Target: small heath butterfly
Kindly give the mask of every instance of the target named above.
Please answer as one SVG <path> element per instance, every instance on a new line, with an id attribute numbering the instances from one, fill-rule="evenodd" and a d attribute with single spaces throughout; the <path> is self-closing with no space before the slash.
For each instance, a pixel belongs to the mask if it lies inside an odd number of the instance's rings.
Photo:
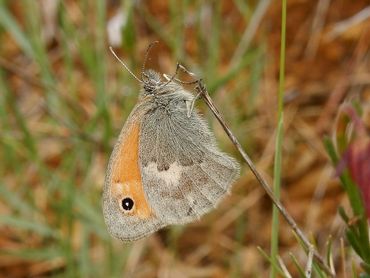
<path id="1" fill-rule="evenodd" d="M 105 180 L 103 195 L 103 212 L 105 221 L 111 235 L 124 241 L 133 241 L 146 236 L 168 225 L 184 224 L 194 221 L 214 208 L 230 189 L 232 184 L 239 172 L 239 165 L 234 159 L 219 150 L 216 145 L 215 138 L 206 123 L 192 106 L 195 97 L 183 88 L 174 78 L 163 80 L 159 74 L 152 70 L 143 70 L 141 80 L 136 77 L 142 85 L 137 104 L 133 109 L 122 129 L 115 145 L 108 164 Z"/>

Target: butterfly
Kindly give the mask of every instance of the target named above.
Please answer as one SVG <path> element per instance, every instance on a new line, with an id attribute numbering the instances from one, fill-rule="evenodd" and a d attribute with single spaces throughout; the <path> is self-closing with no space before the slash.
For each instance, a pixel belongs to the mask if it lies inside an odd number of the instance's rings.
<path id="1" fill-rule="evenodd" d="M 239 174 L 239 166 L 236 160 L 219 150 L 216 144 L 215 137 L 204 120 L 193 106 L 195 96 L 183 88 L 182 84 L 171 78 L 164 79 L 154 70 L 143 70 L 141 80 L 136 77 L 142 85 L 137 103 L 124 124 L 109 160 L 104 184 L 103 197 L 103 211 L 105 222 L 111 235 L 124 241 L 133 241 L 146 236 L 166 226 L 171 225 L 185 224 L 196 220 L 213 209 L 224 197 L 230 190 L 232 184 Z"/>

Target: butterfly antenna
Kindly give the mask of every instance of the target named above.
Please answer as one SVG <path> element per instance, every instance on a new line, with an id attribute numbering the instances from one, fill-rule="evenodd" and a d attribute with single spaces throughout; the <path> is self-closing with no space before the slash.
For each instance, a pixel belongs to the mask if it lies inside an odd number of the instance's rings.
<path id="1" fill-rule="evenodd" d="M 126 65 L 117 55 L 114 51 L 112 47 L 110 46 L 109 48 L 111 52 L 115 57 L 125 68 L 135 79 L 141 83 L 143 83 L 143 81 L 138 78 Z"/>
<path id="2" fill-rule="evenodd" d="M 144 76 L 148 78 L 146 74 L 143 72 L 145 72 L 146 64 L 149 54 L 151 49 L 154 45 L 155 44 L 159 43 L 159 41 L 155 41 L 151 42 L 147 48 L 144 60 L 142 67 L 141 77 L 143 81 L 144 80 L 143 78 Z"/>

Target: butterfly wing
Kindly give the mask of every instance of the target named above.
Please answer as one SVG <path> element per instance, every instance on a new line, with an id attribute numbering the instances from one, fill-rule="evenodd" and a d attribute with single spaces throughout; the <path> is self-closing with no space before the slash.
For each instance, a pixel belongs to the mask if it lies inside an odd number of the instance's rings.
<path id="1" fill-rule="evenodd" d="M 237 176 L 239 171 L 238 163 L 234 159 L 223 153 L 216 146 L 214 136 L 209 130 L 206 124 L 201 118 L 196 111 L 192 111 L 191 117 L 187 117 L 186 105 L 184 100 L 189 98 L 188 92 L 178 92 L 178 96 L 162 102 L 167 105 L 159 105 L 144 116 L 142 122 L 139 149 L 139 163 L 141 170 L 143 186 L 153 211 L 161 222 L 168 224 L 182 224 L 190 222 L 200 217 L 214 208 L 230 189 L 232 183 Z"/>
<path id="2" fill-rule="evenodd" d="M 132 112 L 122 130 L 110 158 L 106 175 L 103 194 L 103 210 L 104 218 L 110 233 L 114 236 L 122 240 L 127 241 L 136 240 L 161 228 L 164 224 L 155 215 L 145 193 L 138 160 L 139 138 L 141 119 L 140 109 L 136 108 Z"/>

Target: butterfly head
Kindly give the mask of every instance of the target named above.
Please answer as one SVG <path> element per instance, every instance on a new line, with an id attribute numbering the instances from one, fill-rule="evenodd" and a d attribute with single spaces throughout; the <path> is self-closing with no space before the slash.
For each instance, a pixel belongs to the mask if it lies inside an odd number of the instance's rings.
<path id="1" fill-rule="evenodd" d="M 142 73 L 142 81 L 141 79 L 142 84 L 141 97 L 157 97 L 165 95 L 168 95 L 169 93 L 173 93 L 181 89 L 180 85 L 172 81 L 162 79 L 160 74 L 157 72 L 151 69 L 147 70 Z"/>
<path id="2" fill-rule="evenodd" d="M 156 94 L 158 90 L 163 84 L 163 82 L 161 78 L 159 73 L 153 70 L 150 69 L 143 72 L 142 79 L 142 83 L 144 94 L 145 95 L 154 95 Z"/>

